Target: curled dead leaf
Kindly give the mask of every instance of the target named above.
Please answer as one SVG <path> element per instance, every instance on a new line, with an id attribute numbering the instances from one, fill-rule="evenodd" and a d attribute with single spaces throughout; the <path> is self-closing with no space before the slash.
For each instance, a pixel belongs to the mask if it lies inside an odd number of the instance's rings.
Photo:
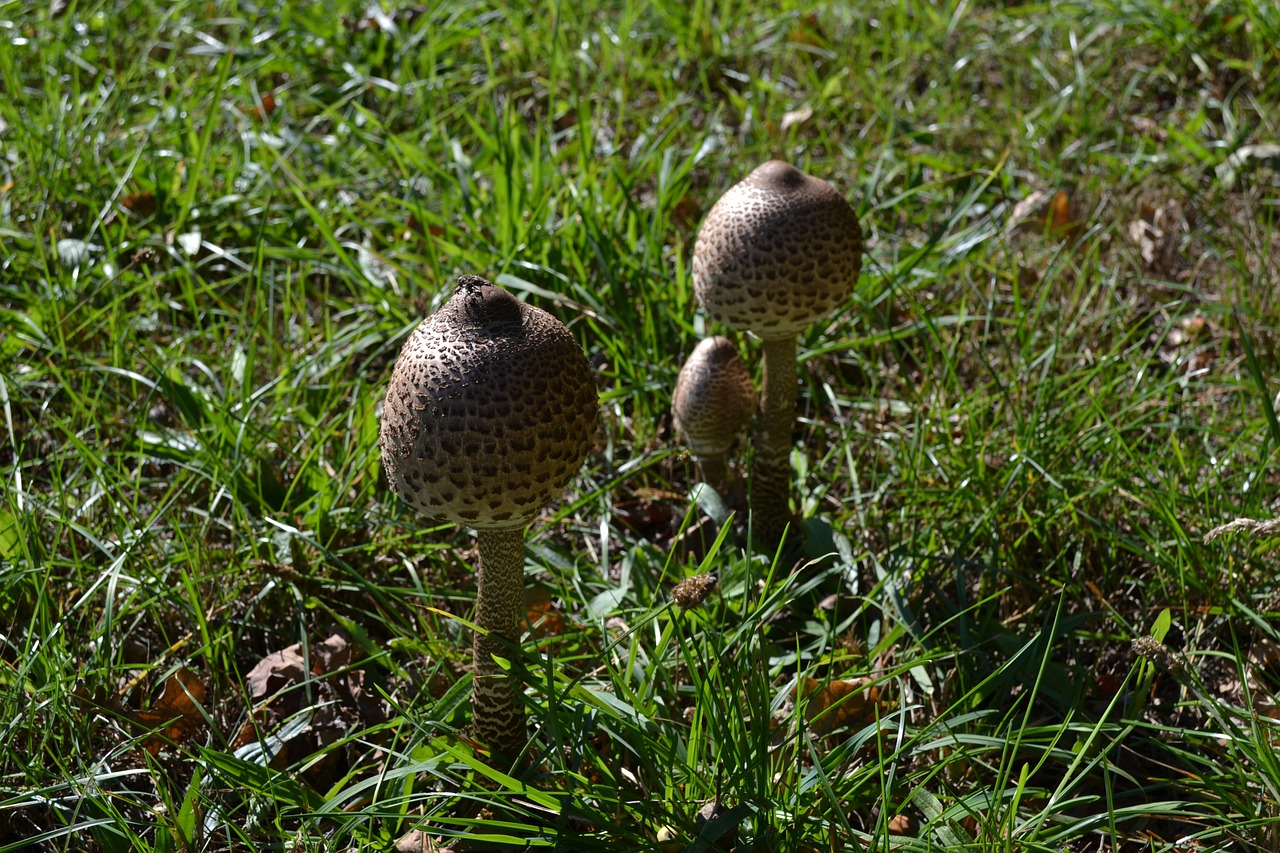
<path id="1" fill-rule="evenodd" d="M 189 669 L 183 666 L 165 681 L 161 696 L 148 709 L 126 712 L 129 719 L 139 727 L 150 732 L 142 740 L 142 747 L 155 756 L 165 744 L 186 742 L 195 736 L 205 725 L 205 718 L 201 708 L 205 700 L 206 690 L 204 682 Z"/>
<path id="2" fill-rule="evenodd" d="M 889 821 L 888 828 L 889 833 L 893 835 L 907 836 L 911 836 L 915 834 L 915 823 L 909 815 L 900 813 L 896 815 Z"/>
<path id="3" fill-rule="evenodd" d="M 805 712 L 806 722 L 818 736 L 826 735 L 843 728 L 858 729 L 873 722 L 879 717 L 880 688 L 869 678 L 858 678 L 825 682 L 809 678 L 803 678 L 802 683 L 792 690 L 792 695 L 795 699 L 798 695 L 808 700 Z"/>
<path id="4" fill-rule="evenodd" d="M 1014 206 L 1005 224 L 1005 233 L 1017 230 L 1040 233 L 1071 244 L 1081 238 L 1086 230 L 1085 223 L 1076 218 L 1069 192 L 1059 189 L 1051 195 L 1045 191 L 1037 190 L 1032 192 Z"/>
<path id="5" fill-rule="evenodd" d="M 795 110 L 785 112 L 782 117 L 780 124 L 780 130 L 785 131 L 794 126 L 800 125 L 810 120 L 814 113 L 812 106 L 806 104 Z"/>
<path id="6" fill-rule="evenodd" d="M 131 214 L 140 219 L 145 219 L 155 214 L 158 206 L 156 196 L 151 191 L 144 191 L 138 193 L 127 195 L 120 199 L 120 204 Z"/>
<path id="7" fill-rule="evenodd" d="M 244 108 L 243 112 L 247 115 L 255 120 L 261 120 L 267 116 L 271 115 L 277 109 L 277 103 L 274 94 L 269 90 L 262 92 L 255 104 Z"/>
<path id="8" fill-rule="evenodd" d="M 1182 254 L 1179 248 L 1180 239 L 1190 229 L 1179 204 L 1171 199 L 1157 205 L 1144 205 L 1137 220 L 1129 222 L 1124 230 L 1125 235 L 1132 244 L 1138 248 L 1146 271 L 1159 276 L 1176 280 L 1182 280 L 1192 265 Z"/>
<path id="9" fill-rule="evenodd" d="M 523 627 L 541 638 L 559 637 L 568 631 L 568 624 L 564 613 L 556 607 L 553 597 L 548 589 L 538 587 L 531 587 L 526 589 L 524 597 L 525 614 Z"/>

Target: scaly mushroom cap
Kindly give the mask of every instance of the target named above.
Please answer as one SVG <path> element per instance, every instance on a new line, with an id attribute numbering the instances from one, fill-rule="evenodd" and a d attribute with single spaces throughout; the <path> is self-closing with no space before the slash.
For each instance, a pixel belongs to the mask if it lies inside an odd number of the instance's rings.
<path id="1" fill-rule="evenodd" d="M 454 294 L 439 311 L 421 323 L 403 347 L 393 372 L 381 420 L 380 437 L 384 466 L 394 491 L 424 517 L 448 520 L 480 529 L 502 528 L 527 523 L 563 490 L 582 464 L 591 446 L 599 410 L 594 377 L 583 351 L 565 327 L 545 311 L 529 306 L 479 276 L 463 275 Z"/>
<path id="2" fill-rule="evenodd" d="M 735 438 L 749 425 L 756 408 L 756 396 L 750 375 L 734 344 L 726 338 L 718 336 L 702 340 L 688 357 L 677 377 L 672 403 L 675 424 L 694 453 L 700 457 L 727 453 Z"/>
<path id="3" fill-rule="evenodd" d="M 845 198 L 829 184 L 777 159 L 760 165 L 719 199 L 705 218 L 697 237 L 691 266 L 696 297 L 714 318 L 740 331 L 749 331 L 766 340 L 798 335 L 809 324 L 832 313 L 852 293 L 861 268 L 862 238 L 856 214 Z"/>

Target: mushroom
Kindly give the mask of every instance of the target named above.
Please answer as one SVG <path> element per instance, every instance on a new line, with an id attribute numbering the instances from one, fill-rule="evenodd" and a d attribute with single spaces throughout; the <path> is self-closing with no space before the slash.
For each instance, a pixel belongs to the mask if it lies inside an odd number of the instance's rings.
<path id="1" fill-rule="evenodd" d="M 524 530 L 538 512 L 561 492 L 580 467 L 593 443 L 599 404 L 592 371 L 580 345 L 558 320 L 476 275 L 462 275 L 450 300 L 418 326 L 404 345 L 392 373 L 380 426 L 381 457 L 393 490 L 423 517 L 447 520 L 476 528 L 480 553 L 474 641 L 473 719 L 477 738 L 510 767 L 528 742 L 524 712 L 516 697 L 513 681 L 493 659 L 518 647 L 523 592 Z"/>
<path id="2" fill-rule="evenodd" d="M 781 160 L 763 163 L 721 197 L 706 216 L 697 236 L 691 266 L 697 299 L 713 318 L 737 330 L 752 332 L 763 341 L 764 377 L 760 414 L 754 433 L 750 493 L 753 531 L 758 540 L 770 546 L 778 545 L 789 521 L 791 433 L 797 397 L 796 337 L 811 323 L 830 314 L 851 295 L 861 269 L 862 237 L 855 211 L 837 189 Z"/>
<path id="3" fill-rule="evenodd" d="M 735 439 L 749 424 L 756 406 L 755 392 L 750 375 L 734 344 L 726 337 L 714 336 L 701 341 L 686 360 L 677 377 L 672 402 L 675 425 L 697 458 L 705 482 L 722 495 L 726 494 L 730 480 L 726 456 Z"/>

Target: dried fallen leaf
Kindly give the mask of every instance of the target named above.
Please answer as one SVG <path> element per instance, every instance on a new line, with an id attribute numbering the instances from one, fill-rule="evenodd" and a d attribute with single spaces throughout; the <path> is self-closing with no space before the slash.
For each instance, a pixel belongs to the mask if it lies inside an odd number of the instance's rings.
<path id="1" fill-rule="evenodd" d="M 669 534 L 674 514 L 674 506 L 663 500 L 655 500 L 645 496 L 636 497 L 617 501 L 614 505 L 615 518 L 624 527 L 630 531 L 651 541 L 657 541 L 663 534 Z"/>
<path id="2" fill-rule="evenodd" d="M 691 195 L 684 195 L 672 206 L 669 214 L 672 224 L 681 230 L 689 228 L 701 219 L 702 210 L 697 201 Z"/>
<path id="3" fill-rule="evenodd" d="M 128 712 L 127 716 L 137 725 L 151 731 L 142 741 L 142 745 L 150 754 L 155 755 L 168 743 L 180 743 L 194 736 L 206 723 L 201 709 L 206 693 L 204 682 L 189 669 L 183 666 L 166 680 L 162 694 L 149 709 Z"/>
<path id="4" fill-rule="evenodd" d="M 823 46 L 828 44 L 828 38 L 816 14 L 809 13 L 796 19 L 789 36 L 790 40 L 797 43 L 812 46 Z"/>
<path id="5" fill-rule="evenodd" d="M 275 695 L 287 688 L 302 681 L 306 670 L 299 643 L 271 654 L 261 660 L 245 677 L 245 684 L 248 689 L 249 698 L 255 703 Z"/>
<path id="6" fill-rule="evenodd" d="M 261 120 L 265 117 L 271 115 L 276 110 L 277 104 L 273 93 L 269 90 L 262 93 L 257 102 L 253 105 L 248 107 L 243 110 L 245 114 L 256 120 Z"/>
<path id="7" fill-rule="evenodd" d="M 1181 254 L 1179 247 L 1180 238 L 1190 229 L 1180 206 L 1175 200 L 1169 200 L 1156 206 L 1144 205 L 1139 218 L 1129 223 L 1125 229 L 1126 237 L 1139 249 L 1146 271 L 1173 280 L 1182 280 L 1192 264 Z"/>
<path id="8" fill-rule="evenodd" d="M 153 192 L 144 191 L 139 193 L 127 195 L 120 199 L 120 204 L 131 214 L 141 219 L 147 218 L 155 214 L 157 207 L 157 200 Z"/>
<path id="9" fill-rule="evenodd" d="M 868 678 L 847 679 L 825 682 L 804 677 L 802 684 L 792 691 L 793 698 L 799 692 L 808 702 L 805 713 L 806 721 L 816 734 L 823 736 L 841 728 L 859 728 L 876 721 L 880 694 L 879 688 Z"/>
<path id="10" fill-rule="evenodd" d="M 525 615 L 525 629 L 536 631 L 536 635 L 541 638 L 557 637 L 566 633 L 568 626 L 563 612 L 556 608 L 550 591 L 540 587 L 526 588 L 524 597 Z"/>
<path id="11" fill-rule="evenodd" d="M 1036 190 L 1017 203 L 1010 213 L 1005 225 L 1005 233 L 1015 230 L 1031 231 L 1043 234 L 1068 242 L 1076 242 L 1085 232 L 1085 223 L 1075 218 L 1070 195 L 1064 190 L 1058 190 L 1051 195 L 1044 191 Z"/>
<path id="12" fill-rule="evenodd" d="M 893 835 L 910 836 L 915 834 L 915 829 L 914 822 L 910 816 L 905 814 L 897 814 L 889 821 L 888 828 L 889 833 Z"/>
<path id="13" fill-rule="evenodd" d="M 1005 231 L 1008 232 L 1020 227 L 1043 203 L 1048 194 L 1043 191 L 1037 189 L 1015 204 L 1006 222 Z M 1041 218 L 1041 227 L 1043 227 L 1043 219 Z"/>
<path id="14" fill-rule="evenodd" d="M 1082 236 L 1085 230 L 1085 224 L 1075 218 L 1070 197 L 1065 190 L 1057 190 L 1050 202 L 1047 229 L 1051 235 L 1069 242 L 1074 242 Z"/>
<path id="15" fill-rule="evenodd" d="M 814 111 L 810 105 L 806 104 L 796 110 L 788 111 L 783 114 L 780 124 L 780 129 L 784 132 L 793 126 L 803 124 L 812 118 Z"/>

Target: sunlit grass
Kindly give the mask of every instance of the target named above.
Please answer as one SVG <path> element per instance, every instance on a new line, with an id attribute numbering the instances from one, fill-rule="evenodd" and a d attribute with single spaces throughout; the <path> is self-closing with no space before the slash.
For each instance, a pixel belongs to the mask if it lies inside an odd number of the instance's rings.
<path id="1" fill-rule="evenodd" d="M 409 830 L 571 850 L 1101 849 L 1274 849 L 1280 778 L 1273 750 L 1277 596 L 1268 541 L 1237 535 L 1204 545 L 1204 532 L 1230 518 L 1275 516 L 1276 186 L 1275 156 L 1231 157 L 1277 137 L 1280 18 L 1269 4 L 1108 3 L 988 8 L 988 4 L 609 4 L 248 7 L 139 2 L 0 7 L 0 776 L 0 850 L 390 849 Z M 384 484 L 376 445 L 378 407 L 397 347 L 464 272 L 478 272 L 561 317 L 582 343 L 600 378 L 603 426 L 587 466 L 527 537 L 531 627 L 521 661 L 536 736 L 525 778 L 496 776 L 467 738 L 473 552 L 464 530 L 416 521 Z M 670 429 L 669 392 L 683 356 L 716 327 L 692 299 L 688 260 L 700 218 L 725 188 L 768 157 L 784 157 L 831 181 L 858 210 L 869 242 L 863 277 L 847 309 L 804 334 L 794 468 L 809 550 L 779 557 L 748 552 L 736 533 L 703 554 L 679 533 L 718 507 L 692 499 L 693 465 Z M 315 663 L 280 700 L 255 706 L 253 667 L 296 642 Z M 826 684 L 867 679 L 857 715 L 812 718 Z M 697 610 L 672 605 L 674 584 L 701 571 L 716 573 L 719 587 Z M 199 700 L 161 698 L 186 668 L 204 685 Z M 193 730 L 156 740 L 165 709 L 185 711 Z M 337 633 L 350 655 L 329 668 L 320 642 Z M 758 371 L 758 342 L 734 339 Z"/>

